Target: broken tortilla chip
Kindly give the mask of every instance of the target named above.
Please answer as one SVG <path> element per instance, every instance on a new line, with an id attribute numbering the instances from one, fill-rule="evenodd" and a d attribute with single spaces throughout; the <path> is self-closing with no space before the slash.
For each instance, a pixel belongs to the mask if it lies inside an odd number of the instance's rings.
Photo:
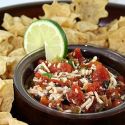
<path id="1" fill-rule="evenodd" d="M 73 8 L 74 12 L 78 13 L 83 21 L 86 21 L 94 24 L 98 24 L 100 18 L 103 18 L 108 16 L 108 13 L 105 9 L 106 5 L 108 4 L 108 0 L 73 0 L 73 4 L 74 4 Z"/>
<path id="2" fill-rule="evenodd" d="M 7 79 L 9 80 L 0 80 L 0 84 L 2 85 L 0 88 L 0 97 L 2 97 L 3 98 L 2 103 L 0 109 L 0 111 L 6 112 L 10 112 L 12 107 L 12 105 L 14 98 L 13 82 L 13 80 L 11 79 Z"/>

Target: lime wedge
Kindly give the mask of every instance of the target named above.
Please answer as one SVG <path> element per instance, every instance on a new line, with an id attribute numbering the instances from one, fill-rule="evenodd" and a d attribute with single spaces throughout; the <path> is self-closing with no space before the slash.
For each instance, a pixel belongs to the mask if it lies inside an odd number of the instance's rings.
<path id="1" fill-rule="evenodd" d="M 39 20 L 32 23 L 28 28 L 24 36 L 24 46 L 26 53 L 29 53 L 37 49 L 45 47 L 46 59 L 50 61 L 58 57 L 61 58 L 65 58 L 65 57 L 67 53 L 67 46 L 68 44 L 66 36 L 63 30 L 58 23 L 55 22 L 51 20 L 47 19 L 42 19 L 44 20 Z"/>

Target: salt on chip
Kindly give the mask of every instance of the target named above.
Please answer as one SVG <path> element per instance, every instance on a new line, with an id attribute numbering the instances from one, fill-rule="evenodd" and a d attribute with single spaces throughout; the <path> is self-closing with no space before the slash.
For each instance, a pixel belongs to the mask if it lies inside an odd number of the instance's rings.
<path id="1" fill-rule="evenodd" d="M 45 4 L 44 3 L 43 8 L 45 15 L 46 18 L 50 18 L 56 16 L 60 16 L 63 17 L 61 16 L 68 17 L 69 17 L 71 13 L 70 6 L 70 5 L 66 3 L 62 3 L 54 2 L 50 5 L 49 4 Z"/>
<path id="2" fill-rule="evenodd" d="M 13 80 L 11 79 L 7 79 L 9 80 L 0 80 L 0 84 L 2 84 L 2 87 L 0 89 L 0 95 L 3 99 L 0 109 L 0 111 L 6 112 L 10 112 L 12 107 L 12 105 L 14 98 L 13 82 Z"/>
<path id="3" fill-rule="evenodd" d="M 78 21 L 80 22 L 76 23 L 75 28 L 81 32 L 92 31 L 97 29 L 98 27 L 98 25 L 90 23 L 91 22 L 82 21 Z"/>
<path id="4" fill-rule="evenodd" d="M 100 18 L 107 17 L 108 15 L 107 11 L 105 9 L 106 4 L 107 6 L 108 0 L 73 0 L 74 7 L 72 8 L 74 8 L 74 12 L 79 13 L 81 15 L 81 19 L 84 21 L 86 21 L 94 24 L 98 24 Z"/>

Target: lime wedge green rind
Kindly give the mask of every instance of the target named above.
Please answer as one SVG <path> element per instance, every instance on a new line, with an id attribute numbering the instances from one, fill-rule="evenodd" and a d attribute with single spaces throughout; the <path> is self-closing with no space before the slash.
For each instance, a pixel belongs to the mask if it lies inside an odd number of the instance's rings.
<path id="1" fill-rule="evenodd" d="M 68 41 L 66 35 L 64 31 L 59 24 L 52 20 L 44 19 L 42 20 L 47 20 L 53 23 L 54 24 L 55 24 L 59 31 L 62 36 L 64 43 L 63 41 L 64 45 L 64 52 L 63 57 L 64 59 L 67 55 L 68 49 Z"/>
<path id="2" fill-rule="evenodd" d="M 56 55 L 61 58 L 65 58 L 67 54 L 68 47 L 68 43 L 65 32 L 63 30 L 59 24 L 54 21 L 47 19 L 42 19 L 44 20 L 39 20 L 32 23 L 27 30 L 24 36 L 24 47 L 27 53 L 29 53 L 37 49 L 45 47 L 46 56 L 48 60 L 52 60 Z"/>

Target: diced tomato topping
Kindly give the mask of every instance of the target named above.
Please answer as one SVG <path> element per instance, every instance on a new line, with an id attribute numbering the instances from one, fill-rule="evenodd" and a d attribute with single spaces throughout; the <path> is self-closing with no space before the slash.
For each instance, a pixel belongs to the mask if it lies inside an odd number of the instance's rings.
<path id="1" fill-rule="evenodd" d="M 111 97 L 112 93 L 113 94 L 114 92 L 115 96 L 119 96 L 120 92 L 120 89 L 118 88 L 110 88 L 112 89 L 108 89 L 106 92 L 107 96 L 110 97 Z"/>
<path id="2" fill-rule="evenodd" d="M 87 92 L 93 91 L 91 92 L 98 91 L 100 88 L 100 83 L 98 82 L 94 82 L 87 85 Z"/>
<path id="3" fill-rule="evenodd" d="M 93 73 L 92 75 L 92 79 L 94 82 L 98 82 L 97 81 L 101 83 L 103 83 L 103 81 L 108 81 L 110 78 L 109 74 L 105 67 L 100 63 L 96 63 L 95 66 L 96 64 L 96 69 Z"/>
<path id="4" fill-rule="evenodd" d="M 75 77 L 71 77 L 73 78 L 68 78 L 68 79 L 65 83 L 65 85 L 71 87 L 73 83 L 74 82 L 78 82 L 78 85 L 81 83 L 79 79 Z M 83 85 L 83 84 L 82 83 L 82 85 Z"/>
<path id="5" fill-rule="evenodd" d="M 51 79 L 51 81 L 62 86 L 64 86 L 64 83 L 62 81 L 55 79 Z"/>
<path id="6" fill-rule="evenodd" d="M 80 63 L 81 62 L 84 61 L 84 58 L 81 52 L 80 48 L 76 48 L 74 51 L 75 55 L 74 53 L 74 57 L 78 59 Z"/>
<path id="7" fill-rule="evenodd" d="M 65 87 L 66 86 L 70 87 L 72 85 L 72 81 L 71 80 L 67 80 L 65 83 Z"/>
<path id="8" fill-rule="evenodd" d="M 41 73 L 40 75 L 37 71 L 35 74 L 35 77 L 39 79 L 41 77 Z"/>
<path id="9" fill-rule="evenodd" d="M 58 70 L 56 66 L 55 67 L 53 63 L 49 68 L 50 72 L 53 73 L 57 72 L 57 70 Z"/>
<path id="10" fill-rule="evenodd" d="M 51 73 L 54 73 L 58 71 L 63 72 L 70 72 L 68 73 L 72 72 L 73 68 L 71 65 L 65 62 L 61 63 L 61 64 L 59 68 L 57 68 L 57 64 L 55 64 L 55 67 L 53 63 L 49 68 Z"/>
<path id="11" fill-rule="evenodd" d="M 36 76 L 39 80 L 41 77 L 41 83 L 45 81 L 46 79 L 48 81 L 49 80 L 48 76 L 44 76 L 40 74 L 37 72 L 35 74 L 35 78 Z"/>
<path id="12" fill-rule="evenodd" d="M 72 87 L 71 91 L 67 92 L 67 100 L 68 100 L 73 103 L 74 103 L 74 102 L 78 105 L 82 104 L 84 100 L 84 96 L 83 93 L 78 85 L 72 85 Z"/>
<path id="13" fill-rule="evenodd" d="M 46 96 L 42 96 L 44 97 L 41 97 L 40 102 L 41 103 L 47 106 L 48 106 L 49 102 L 49 100 Z"/>
<path id="14" fill-rule="evenodd" d="M 74 92 L 76 88 L 78 91 L 81 91 L 80 87 L 78 85 L 74 85 L 73 83 L 72 88 L 72 89 Z"/>
<path id="15" fill-rule="evenodd" d="M 60 70 L 63 72 L 70 72 L 68 73 L 72 72 L 73 68 L 70 64 L 66 63 L 61 63 Z"/>

